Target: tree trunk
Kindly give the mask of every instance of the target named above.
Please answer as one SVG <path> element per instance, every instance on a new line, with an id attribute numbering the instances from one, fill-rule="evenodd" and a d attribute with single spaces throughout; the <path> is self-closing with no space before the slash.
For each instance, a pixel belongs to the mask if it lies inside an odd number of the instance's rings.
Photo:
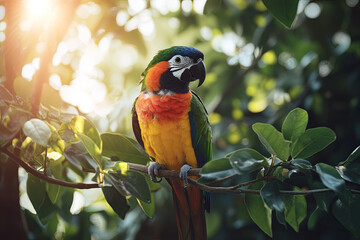
<path id="1" fill-rule="evenodd" d="M 0 179 L 0 233 L 1 239 L 7 239 L 11 240 L 14 239 L 18 240 L 27 239 L 27 234 L 25 229 L 25 225 L 24 216 L 20 206 L 19 189 L 18 170 L 18 166 L 9 159 L 1 168 Z"/>

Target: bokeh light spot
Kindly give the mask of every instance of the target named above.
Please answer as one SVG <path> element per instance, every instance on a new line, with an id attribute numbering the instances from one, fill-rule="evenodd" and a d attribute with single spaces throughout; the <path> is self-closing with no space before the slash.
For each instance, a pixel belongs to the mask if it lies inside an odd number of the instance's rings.
<path id="1" fill-rule="evenodd" d="M 209 116 L 209 120 L 210 124 L 213 124 L 211 125 L 219 123 L 221 120 L 221 115 L 218 113 L 211 113 Z"/>
<path id="2" fill-rule="evenodd" d="M 234 109 L 232 112 L 232 117 L 236 120 L 241 120 L 243 117 L 243 112 L 239 109 Z"/>
<path id="3" fill-rule="evenodd" d="M 266 25 L 266 20 L 265 16 L 261 15 L 256 15 L 254 21 L 255 19 L 255 24 L 256 22 L 257 26 L 262 27 Z"/>
<path id="4" fill-rule="evenodd" d="M 6 22 L 0 22 L 0 31 L 5 31 L 7 26 Z"/>
<path id="5" fill-rule="evenodd" d="M 194 11 L 199 14 L 203 14 L 204 9 L 206 2 L 206 0 L 194 0 L 193 5 Z"/>
<path id="6" fill-rule="evenodd" d="M 241 138 L 240 134 L 237 132 L 233 132 L 229 134 L 228 138 L 227 138 L 229 143 L 231 144 L 235 144 L 239 142 L 240 142 Z"/>
<path id="7" fill-rule="evenodd" d="M 129 6 L 128 11 L 130 15 L 135 15 L 139 13 L 145 9 L 147 4 L 145 0 L 128 0 Z"/>
<path id="8" fill-rule="evenodd" d="M 174 28 L 172 29 L 177 29 L 180 25 L 180 20 L 178 18 L 174 17 L 173 17 L 169 19 L 168 22 L 169 27 Z"/>
<path id="9" fill-rule="evenodd" d="M 262 98 L 258 97 L 259 98 L 255 98 L 248 103 L 248 108 L 250 112 L 257 113 L 262 112 L 267 106 L 267 102 L 266 98 Z"/>
<path id="10" fill-rule="evenodd" d="M 254 5 L 255 9 L 259 11 L 266 11 L 267 9 L 265 5 L 264 5 L 262 1 L 256 1 Z"/>
<path id="11" fill-rule="evenodd" d="M 181 3 L 181 5 L 182 9 L 185 14 L 189 14 L 190 13 L 192 9 L 192 5 L 193 5 L 191 1 L 192 0 L 183 0 Z"/>
<path id="12" fill-rule="evenodd" d="M 5 7 L 1 5 L 0 6 L 0 22 L 3 18 L 4 20 L 5 14 Z"/>
<path id="13" fill-rule="evenodd" d="M 5 33 L 1 32 L 0 33 L 0 42 L 4 42 L 6 38 L 6 37 Z"/>
<path id="14" fill-rule="evenodd" d="M 359 0 L 346 0 L 346 4 L 350 7 L 355 7 L 359 2 Z"/>
<path id="15" fill-rule="evenodd" d="M 117 13 L 116 17 L 116 21 L 117 25 L 122 26 L 124 26 L 128 20 L 129 18 L 129 16 L 127 12 L 123 10 L 121 10 Z"/>
<path id="16" fill-rule="evenodd" d="M 32 65 L 34 64 L 25 64 L 22 69 L 22 77 L 29 81 L 31 81 L 36 71 L 36 68 Z"/>
<path id="17" fill-rule="evenodd" d="M 231 0 L 232 3 L 240 10 L 244 10 L 248 5 L 247 0 Z"/>
<path id="18" fill-rule="evenodd" d="M 313 19 L 317 18 L 320 14 L 321 13 L 321 9 L 319 5 L 320 4 L 318 4 L 314 2 L 313 2 L 309 4 L 305 7 L 305 8 L 304 12 L 307 17 Z"/>
<path id="19" fill-rule="evenodd" d="M 262 57 L 263 62 L 265 62 L 267 64 L 271 65 L 276 63 L 276 60 L 277 62 L 276 56 L 273 50 L 269 50 L 271 51 L 268 51 L 265 53 L 264 54 Z"/>
<path id="20" fill-rule="evenodd" d="M 49 82 L 50 86 L 56 90 L 60 90 L 60 89 L 62 85 L 60 76 L 57 74 L 52 74 L 49 78 Z"/>
<path id="21" fill-rule="evenodd" d="M 211 29 L 208 27 L 203 27 L 200 29 L 200 33 L 204 40 L 209 40 L 211 39 L 213 34 L 212 33 Z"/>

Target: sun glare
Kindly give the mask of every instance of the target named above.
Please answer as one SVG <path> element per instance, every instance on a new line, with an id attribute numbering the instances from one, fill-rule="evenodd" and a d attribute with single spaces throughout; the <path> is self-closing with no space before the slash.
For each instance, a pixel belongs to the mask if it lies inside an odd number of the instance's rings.
<path id="1" fill-rule="evenodd" d="M 29 19 L 37 19 L 35 20 L 43 19 L 47 15 L 51 13 L 51 10 L 54 4 L 54 0 L 23 0 L 25 4 L 26 12 Z"/>

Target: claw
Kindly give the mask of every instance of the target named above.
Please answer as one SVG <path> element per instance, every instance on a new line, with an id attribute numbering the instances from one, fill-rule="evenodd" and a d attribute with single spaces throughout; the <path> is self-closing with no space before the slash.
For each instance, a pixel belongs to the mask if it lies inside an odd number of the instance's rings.
<path id="1" fill-rule="evenodd" d="M 157 180 L 156 176 L 160 175 L 159 174 L 159 170 L 162 169 L 166 169 L 166 167 L 164 165 L 160 164 L 157 162 L 151 162 L 149 166 L 148 167 L 148 174 L 150 177 L 151 181 L 153 181 L 155 183 L 159 183 L 163 180 L 162 179 L 161 177 L 160 180 Z"/>
<path id="2" fill-rule="evenodd" d="M 184 182 L 184 187 L 186 190 L 188 183 L 188 178 L 187 180 L 188 175 L 188 171 L 193 167 L 187 164 L 185 164 L 181 167 L 179 176 Z"/>

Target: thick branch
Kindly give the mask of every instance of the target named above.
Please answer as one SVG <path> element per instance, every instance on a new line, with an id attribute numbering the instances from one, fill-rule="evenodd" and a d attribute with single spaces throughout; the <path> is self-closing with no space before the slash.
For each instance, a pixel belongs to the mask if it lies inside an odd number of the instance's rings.
<path id="1" fill-rule="evenodd" d="M 1 147 L 1 150 L 10 157 L 9 158 L 22 167 L 28 172 L 41 179 L 50 183 L 59 185 L 61 186 L 82 189 L 100 188 L 99 184 L 81 183 L 76 183 L 63 181 L 49 177 L 38 171 L 19 158 L 13 153 L 6 148 Z M 246 182 L 240 184 L 235 186 L 225 187 L 220 187 L 210 186 L 203 184 L 198 183 L 197 181 L 189 177 L 188 180 L 190 184 L 195 186 L 205 191 L 212 193 L 226 193 L 239 194 L 243 193 L 252 194 L 260 194 L 260 190 L 244 189 L 234 188 L 249 185 L 264 179 L 257 179 Z M 314 190 L 294 191 L 290 191 L 280 190 L 280 194 L 293 195 L 304 195 L 321 193 L 330 192 L 334 192 L 330 189 L 316 189 Z M 162 177 L 176 179 L 180 179 L 178 171 L 172 170 L 166 170 L 160 169 L 158 177 Z M 129 169 L 138 171 L 148 175 L 148 166 L 137 164 L 132 163 L 128 163 Z M 200 168 L 194 168 L 189 170 L 188 175 L 197 177 L 200 176 Z M 356 194 L 360 194 L 360 191 L 352 189 L 350 191 Z"/>

